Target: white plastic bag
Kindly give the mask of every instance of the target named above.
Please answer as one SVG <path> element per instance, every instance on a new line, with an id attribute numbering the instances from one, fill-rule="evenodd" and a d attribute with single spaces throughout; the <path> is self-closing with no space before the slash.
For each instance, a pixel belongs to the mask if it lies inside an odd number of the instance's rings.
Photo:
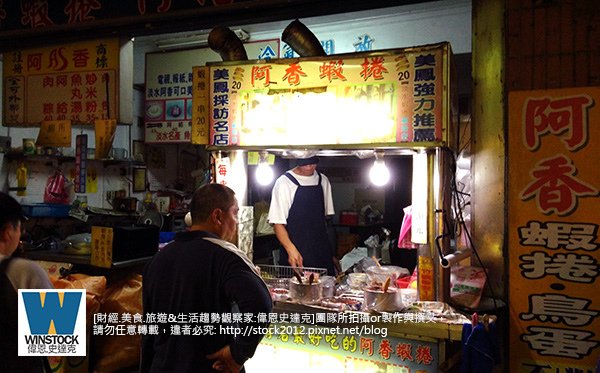
<path id="1" fill-rule="evenodd" d="M 265 235 L 274 234 L 274 229 L 272 225 L 268 223 L 268 218 L 267 220 L 268 214 L 264 213 L 260 215 L 259 221 L 257 225 L 256 232 L 257 235 Z"/>
<path id="2" fill-rule="evenodd" d="M 469 266 L 458 266 L 458 265 L 451 268 L 451 275 L 450 284 L 451 282 L 450 296 L 453 301 L 458 304 L 471 309 L 476 308 L 479 304 L 486 280 L 485 273 L 482 268 Z"/>

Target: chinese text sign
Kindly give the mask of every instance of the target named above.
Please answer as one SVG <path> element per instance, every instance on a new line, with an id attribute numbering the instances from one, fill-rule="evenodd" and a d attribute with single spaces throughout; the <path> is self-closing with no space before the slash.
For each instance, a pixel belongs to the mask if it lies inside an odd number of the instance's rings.
<path id="1" fill-rule="evenodd" d="M 101 39 L 34 49 L 14 51 L 4 54 L 3 75 L 4 123 L 10 125 L 38 124 L 43 121 L 62 120 L 70 120 L 75 124 L 93 124 L 95 119 L 118 119 L 119 39 Z"/>
<path id="2" fill-rule="evenodd" d="M 415 142 L 443 142 L 443 129 L 446 124 L 444 104 L 448 92 L 445 85 L 448 47 L 444 43 L 436 46 L 400 50 L 384 53 L 321 57 L 303 60 L 293 59 L 274 60 L 261 63 L 218 66 L 210 66 L 210 144 L 219 146 L 238 145 L 244 146 L 348 144 Z"/>
<path id="3" fill-rule="evenodd" d="M 600 295 L 598 288 L 600 250 L 598 235 L 600 203 L 600 168 L 597 163 L 600 146 L 600 88 L 595 87 L 553 90 L 513 92 L 509 95 L 509 133 L 508 168 L 509 202 L 508 211 L 509 247 L 508 254 L 510 283 L 509 287 L 510 323 L 510 371 L 593 371 L 600 353 Z"/>

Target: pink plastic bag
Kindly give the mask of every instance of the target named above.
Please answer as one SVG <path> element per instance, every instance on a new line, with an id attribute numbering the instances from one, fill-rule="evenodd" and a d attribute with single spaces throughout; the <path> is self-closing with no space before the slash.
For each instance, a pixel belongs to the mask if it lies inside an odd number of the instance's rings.
<path id="1" fill-rule="evenodd" d="M 69 194 L 66 188 L 66 180 L 65 176 L 61 172 L 57 170 L 54 175 L 50 176 L 47 181 L 44 194 L 44 203 L 65 204 L 69 204 Z"/>
<path id="2" fill-rule="evenodd" d="M 409 249 L 416 249 L 418 246 L 411 241 L 412 214 L 412 206 L 410 205 L 403 209 L 404 213 L 404 217 L 403 218 L 398 240 L 398 248 Z"/>

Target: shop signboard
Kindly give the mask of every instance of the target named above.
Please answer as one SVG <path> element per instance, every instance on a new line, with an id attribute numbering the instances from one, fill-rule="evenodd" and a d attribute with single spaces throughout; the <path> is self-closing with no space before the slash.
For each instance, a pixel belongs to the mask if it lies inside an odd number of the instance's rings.
<path id="1" fill-rule="evenodd" d="M 114 38 L 64 44 L 32 49 L 16 50 L 4 54 L 3 67 L 3 116 L 5 125 L 18 126 L 39 125 L 42 121 L 71 120 L 73 124 L 93 124 L 96 119 L 118 118 L 119 112 L 118 102 L 119 70 L 119 40 Z"/>
<path id="2" fill-rule="evenodd" d="M 207 84 L 202 84 L 203 75 L 201 67 L 194 70 L 194 66 L 203 65 L 210 61 L 221 61 L 220 56 L 209 48 L 198 48 L 183 50 L 155 52 L 146 54 L 145 101 L 145 112 L 144 116 L 145 130 L 145 143 L 179 143 L 192 142 L 198 144 L 206 144 L 208 140 L 208 123 L 202 119 L 206 114 L 205 108 L 207 104 L 208 94 L 206 90 Z M 244 45 L 249 58 L 257 58 L 267 49 L 279 55 L 279 38 L 245 43 Z"/>
<path id="3" fill-rule="evenodd" d="M 600 86 L 536 91 L 518 91 L 509 93 L 509 121 L 508 178 L 509 198 L 508 215 L 509 305 L 510 311 L 509 372 L 591 372 L 595 369 L 600 351 L 600 294 L 598 290 L 600 250 L 598 237 L 600 202 L 600 169 L 596 162 L 600 145 Z"/>
<path id="4" fill-rule="evenodd" d="M 439 363 L 438 348 L 437 342 L 425 340 L 410 339 L 387 335 L 387 333 L 361 334 L 362 331 L 382 330 L 372 325 L 357 325 L 349 327 L 321 327 L 313 325 L 297 324 L 272 324 L 262 340 L 261 344 L 281 349 L 300 350 L 315 355 L 324 355 L 337 358 L 344 367 L 361 367 L 366 371 L 383 367 L 396 371 L 417 372 L 437 372 Z M 319 363 L 318 359 L 312 358 L 316 363 Z M 277 355 L 284 355 L 282 351 Z"/>
<path id="5" fill-rule="evenodd" d="M 291 146 L 346 144 L 373 144 L 423 143 L 438 145 L 448 141 L 449 98 L 451 89 L 449 81 L 450 47 L 447 42 L 437 45 L 373 52 L 310 58 L 270 60 L 264 63 L 210 64 L 210 144 L 216 146 Z"/>

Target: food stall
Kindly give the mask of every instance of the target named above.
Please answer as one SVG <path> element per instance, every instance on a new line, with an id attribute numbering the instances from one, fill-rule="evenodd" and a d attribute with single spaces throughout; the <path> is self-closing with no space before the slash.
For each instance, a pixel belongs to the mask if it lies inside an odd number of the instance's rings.
<path id="1" fill-rule="evenodd" d="M 297 354 L 306 354 L 307 368 L 327 366 L 335 371 L 414 371 L 432 372 L 448 370 L 460 352 L 462 324 L 469 320 L 448 306 L 450 274 L 448 259 L 453 262 L 465 256 L 453 252 L 446 225 L 451 218 L 451 187 L 456 139 L 456 119 L 452 55 L 449 42 L 418 47 L 328 56 L 248 61 L 227 61 L 194 68 L 194 95 L 192 137 L 196 143 L 206 142 L 215 160 L 215 180 L 230 185 L 241 200 L 245 201 L 248 171 L 235 166 L 239 159 L 246 160 L 256 151 L 259 162 L 265 162 L 268 155 L 286 159 L 314 155 L 322 157 L 355 156 L 361 159 L 371 158 L 381 166 L 387 158 L 400 155 L 412 158 L 412 242 L 419 247 L 416 289 L 401 289 L 399 274 L 393 271 L 375 280 L 388 266 L 380 266 L 380 273 L 368 274 L 364 284 L 351 287 L 350 276 L 337 276 L 332 294 L 327 295 L 329 279 L 317 268 L 295 268 L 283 266 L 260 266 L 275 301 L 275 314 L 268 315 L 271 325 L 254 360 L 268 359 L 270 364 L 284 363 Z"/>

